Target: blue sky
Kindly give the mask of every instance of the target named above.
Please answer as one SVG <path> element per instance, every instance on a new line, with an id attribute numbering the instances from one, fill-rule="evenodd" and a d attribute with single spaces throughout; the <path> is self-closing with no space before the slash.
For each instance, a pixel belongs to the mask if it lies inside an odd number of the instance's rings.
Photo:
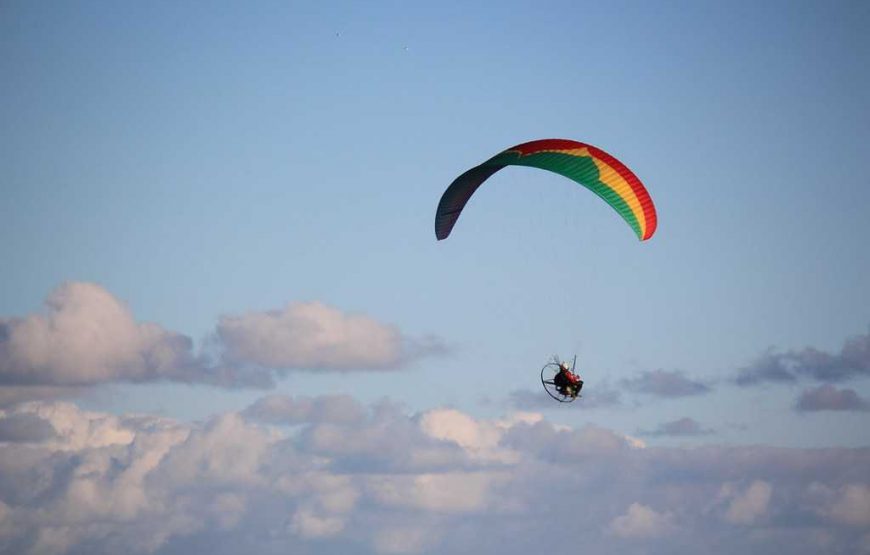
<path id="1" fill-rule="evenodd" d="M 866 448 L 870 365 L 870 256 L 865 232 L 870 196 L 865 149 L 870 142 L 870 8 L 863 2 L 615 3 L 540 2 L 464 3 L 123 2 L 5 3 L 0 8 L 0 253 L 0 316 L 9 328 L 45 313 L 44 300 L 65 283 L 97 284 L 99 289 L 60 290 L 67 302 L 122 303 L 134 320 L 192 340 L 191 357 L 211 348 L 243 349 L 243 339 L 228 339 L 225 319 L 249 315 L 260 324 L 292 303 L 314 302 L 391 327 L 406 347 L 430 340 L 438 344 L 382 368 L 284 365 L 271 389 L 186 383 L 174 369 L 162 379 L 130 377 L 128 369 L 105 367 L 110 378 L 79 382 L 60 347 L 53 347 L 59 367 L 40 366 L 40 387 L 80 386 L 59 396 L 100 414 L 146 413 L 189 422 L 244 409 L 267 393 L 294 396 L 349 395 L 365 405 L 387 398 L 414 415 L 448 406 L 478 419 L 497 418 L 519 407 L 539 411 L 553 426 L 599 426 L 664 447 L 759 444 L 797 448 Z M 659 229 L 651 240 L 642 244 L 609 207 L 565 178 L 526 168 L 510 168 L 493 177 L 472 200 L 449 239 L 438 243 L 431 228 L 442 190 L 460 173 L 512 144 L 553 136 L 596 144 L 624 161 L 645 183 L 658 207 Z M 538 369 L 553 353 L 578 357 L 587 397 L 568 407 L 539 403 Z M 793 380 L 734 384 L 741 371 L 770 376 L 772 360 L 791 369 Z M 684 396 L 648 388 L 654 377 L 701 387 Z M 796 410 L 800 395 L 822 396 L 825 386 L 837 398 L 817 410 Z M 24 366 L 6 357 L 1 389 L 19 386 Z M 692 419 L 694 433 L 655 433 L 684 418 Z M 855 358 L 843 346 L 849 341 L 866 349 Z M 834 378 L 823 369 L 849 367 L 848 375 Z M 619 404 L 596 403 L 608 393 L 619 395 Z"/>
<path id="2" fill-rule="evenodd" d="M 838 350 L 846 338 L 868 332 L 870 262 L 862 231 L 870 199 L 860 150 L 868 140 L 867 10 L 857 3 L 832 10 L 810 4 L 593 6 L 523 4 L 425 7 L 404 4 L 297 6 L 281 3 L 141 6 L 86 3 L 46 7 L 13 2 L 3 9 L 3 108 L 3 260 L 2 314 L 33 313 L 49 291 L 65 280 L 96 281 L 129 305 L 138 320 L 151 321 L 199 340 L 211 333 L 220 314 L 277 308 L 291 301 L 319 300 L 395 324 L 412 334 L 435 333 L 456 347 L 453 357 L 420 362 L 405 378 L 361 376 L 347 387 L 369 398 L 385 395 L 422 407 L 448 402 L 476 411 L 482 387 L 492 394 L 534 385 L 537 365 L 551 354 L 578 352 L 590 385 L 647 369 L 679 370 L 709 379 L 723 379 L 768 348 Z M 474 200 L 450 240 L 436 244 L 431 231 L 434 207 L 443 189 L 457 174 L 510 144 L 541 137 L 568 137 L 596 144 L 622 158 L 642 177 L 657 203 L 661 224 L 653 241 L 639 245 L 606 206 L 557 177 L 519 168 L 498 175 Z M 721 401 L 702 409 L 707 420 L 720 420 L 747 401 L 746 392 L 723 391 Z M 190 413 L 185 399 L 216 392 L 172 391 L 166 412 L 202 416 L 207 406 Z M 340 383 L 288 378 L 287 391 L 330 391 Z M 130 389 L 130 403 L 148 409 L 148 398 Z M 838 436 L 838 441 L 863 444 L 867 437 Z M 778 390 L 761 397 L 782 405 Z M 763 438 L 771 441 L 785 430 L 772 428 Z M 221 409 L 243 401 L 223 398 Z"/>

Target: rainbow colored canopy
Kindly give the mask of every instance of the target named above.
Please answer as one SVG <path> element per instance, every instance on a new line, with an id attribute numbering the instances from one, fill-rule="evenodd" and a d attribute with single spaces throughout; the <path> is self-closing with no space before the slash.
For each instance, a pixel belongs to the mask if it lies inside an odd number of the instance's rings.
<path id="1" fill-rule="evenodd" d="M 435 229 L 437 239 L 442 240 L 448 237 L 466 203 L 482 183 L 495 173 L 506 166 L 515 165 L 533 167 L 548 170 L 571 179 L 595 193 L 616 210 L 635 232 L 641 241 L 649 239 L 655 231 L 657 223 L 656 211 L 650 196 L 642 183 L 627 167 L 614 157 L 591 145 L 566 139 L 545 139 L 524 143 L 507 149 L 456 178 L 442 195 L 436 212 Z"/>

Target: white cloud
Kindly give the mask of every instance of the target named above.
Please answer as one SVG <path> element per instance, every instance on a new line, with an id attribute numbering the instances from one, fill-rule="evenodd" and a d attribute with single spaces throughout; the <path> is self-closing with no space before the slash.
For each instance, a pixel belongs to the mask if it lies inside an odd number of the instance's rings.
<path id="1" fill-rule="evenodd" d="M 181 370 L 193 364 L 189 338 L 168 331 L 155 324 L 136 322 L 128 308 L 103 288 L 95 284 L 72 282 L 58 287 L 46 300 L 47 312 L 18 319 L 0 320 L 0 380 L 8 384 L 82 385 L 117 380 L 139 381 L 179 376 Z"/>
<path id="2" fill-rule="evenodd" d="M 37 531 L 32 553 L 49 555 L 66 553 L 80 538 L 80 534 L 76 534 L 75 530 L 69 527 L 63 526 L 45 526 Z"/>
<path id="3" fill-rule="evenodd" d="M 401 333 L 397 327 L 381 323 L 365 315 L 349 314 L 317 302 L 291 304 L 282 310 L 223 316 L 205 351 L 196 353 L 191 338 L 148 322 L 138 322 L 126 305 L 101 286 L 84 282 L 69 282 L 60 286 L 47 297 L 45 311 L 20 318 L 0 318 L 0 406 L 8 406 L 22 401 L 76 396 L 94 385 L 115 382 L 173 381 L 210 384 L 226 387 L 270 388 L 281 370 L 395 370 L 421 357 L 445 353 L 443 341 L 435 337 L 412 338 Z"/>
<path id="4" fill-rule="evenodd" d="M 403 336 L 395 326 L 384 324 L 362 314 L 349 314 L 319 302 L 290 303 L 284 309 L 264 312 L 250 312 L 243 315 L 221 317 L 216 333 L 225 347 L 228 360 L 280 369 L 331 370 L 381 370 L 394 369 L 414 358 L 443 351 L 443 345 L 437 340 L 412 340 Z"/>
<path id="5" fill-rule="evenodd" d="M 430 528 L 419 525 L 392 525 L 378 531 L 374 539 L 374 549 L 376 553 L 387 555 L 411 555 L 423 552 L 433 543 L 434 531 Z"/>
<path id="6" fill-rule="evenodd" d="M 459 513 L 481 511 L 487 508 L 489 501 L 490 488 L 499 478 L 496 474 L 479 472 L 442 473 L 440 474 L 424 474 L 408 476 L 387 476 L 373 477 L 367 480 L 368 489 L 379 503 L 388 506 L 413 508 L 437 512 Z"/>
<path id="7" fill-rule="evenodd" d="M 12 411 L 1 411 L 4 417 L 27 415 L 39 419 L 47 424 L 54 430 L 54 435 L 45 443 L 47 448 L 62 451 L 79 451 L 83 449 L 104 447 L 116 445 L 129 445 L 134 439 L 134 432 L 123 425 L 120 418 L 108 414 L 83 411 L 73 404 L 66 402 L 45 403 L 39 402 L 30 402 L 18 406 Z"/>
<path id="8" fill-rule="evenodd" d="M 277 438 L 254 426 L 248 425 L 237 413 L 227 413 L 215 418 L 202 429 L 190 434 L 184 441 L 175 446 L 166 456 L 162 478 L 175 485 L 181 485 L 189 483 L 206 484 L 236 484 L 252 486 L 260 485 L 263 479 L 259 470 L 270 444 Z"/>
<path id="9" fill-rule="evenodd" d="M 848 484 L 840 489 L 833 501 L 824 511 L 829 517 L 842 524 L 859 527 L 870 527 L 870 486 L 866 484 Z"/>
<path id="10" fill-rule="evenodd" d="M 478 453 L 493 449 L 497 445 L 501 435 L 501 430 L 493 426 L 481 425 L 471 417 L 457 410 L 451 409 L 435 409 L 425 413 L 420 420 L 421 428 L 431 437 L 455 443 L 467 451 Z"/>
<path id="11" fill-rule="evenodd" d="M 2 385 L 2 379 L 0 379 L 0 407 L 11 406 L 22 402 L 34 400 L 47 400 L 71 398 L 81 395 L 86 388 L 82 386 L 50 386 L 28 385 Z M 0 363 L 0 373 L 2 373 L 2 363 Z"/>
<path id="12" fill-rule="evenodd" d="M 454 409 L 433 409 L 422 414 L 420 418 L 420 427 L 430 437 L 455 444 L 461 448 L 469 458 L 479 461 L 510 463 L 517 461 L 517 452 L 502 445 L 502 437 L 516 425 L 531 425 L 543 421 L 543 417 L 540 413 L 526 412 L 516 412 L 502 420 L 479 421 L 466 414 Z"/>
<path id="13" fill-rule="evenodd" d="M 654 538 L 668 534 L 673 531 L 672 516 L 668 513 L 659 513 L 647 506 L 639 503 L 632 503 L 625 514 L 619 516 L 612 520 L 609 526 L 609 531 L 618 537 L 635 539 Z"/>
<path id="14" fill-rule="evenodd" d="M 234 528 L 247 510 L 246 496 L 235 493 L 224 493 L 216 496 L 208 507 L 212 517 L 217 523 L 220 530 L 229 530 Z"/>
<path id="15" fill-rule="evenodd" d="M 31 414 L 13 414 L 6 416 L 1 410 L 0 412 L 3 416 L 0 420 L 0 442 L 11 442 L 28 443 L 44 441 L 55 437 L 55 429 L 43 419 Z"/>
<path id="16" fill-rule="evenodd" d="M 537 414 L 520 414 L 498 419 L 480 419 L 451 408 L 408 414 L 393 404 L 359 405 L 358 419 L 320 418 L 316 410 L 290 411 L 293 428 L 265 426 L 237 413 L 223 413 L 202 424 L 141 415 L 119 416 L 81 410 L 73 404 L 34 402 L 0 412 L 0 421 L 39 419 L 56 432 L 40 441 L 0 443 L 0 552 L 29 553 L 233 553 L 339 552 L 382 553 L 526 553 L 538 549 L 557 554 L 574 552 L 578 544 L 553 531 L 566 530 L 594 555 L 647 546 L 661 553 L 814 552 L 859 552 L 869 524 L 870 484 L 863 470 L 870 465 L 867 449 L 783 449 L 766 447 L 634 448 L 624 435 L 602 428 L 556 426 Z M 334 398 L 284 399 L 291 408 L 329 405 Z M 733 524 L 752 526 L 747 534 L 735 534 Z M 764 475 L 764 480 L 746 482 L 736 477 Z"/>
<path id="17" fill-rule="evenodd" d="M 732 499 L 725 515 L 726 520 L 733 523 L 748 525 L 754 523 L 766 515 L 771 498 L 773 488 L 769 483 L 760 480 L 756 480 L 743 492 L 737 495 Z"/>
<path id="18" fill-rule="evenodd" d="M 303 538 L 323 538 L 333 536 L 341 532 L 344 527 L 344 521 L 342 518 L 333 516 L 318 516 L 308 509 L 299 509 L 293 516 L 291 526 L 291 530 Z"/>

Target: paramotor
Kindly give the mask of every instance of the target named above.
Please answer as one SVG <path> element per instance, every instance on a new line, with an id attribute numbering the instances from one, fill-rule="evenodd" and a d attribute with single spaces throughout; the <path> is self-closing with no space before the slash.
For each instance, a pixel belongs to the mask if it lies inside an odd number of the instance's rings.
<path id="1" fill-rule="evenodd" d="M 552 361 L 544 365 L 541 370 L 541 381 L 545 390 L 553 399 L 562 403 L 569 403 L 574 401 L 580 396 L 579 392 L 582 387 L 583 383 L 574 373 L 576 365 L 576 355 L 569 371 L 567 367 L 567 363 L 560 363 L 558 357 L 554 357 Z M 571 374 L 580 383 L 575 385 L 566 382 L 563 376 L 566 372 Z"/>

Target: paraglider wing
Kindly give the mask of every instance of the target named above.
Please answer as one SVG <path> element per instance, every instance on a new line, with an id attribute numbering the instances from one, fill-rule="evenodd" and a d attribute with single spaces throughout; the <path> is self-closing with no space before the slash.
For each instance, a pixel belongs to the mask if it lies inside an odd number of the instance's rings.
<path id="1" fill-rule="evenodd" d="M 454 180 L 441 197 L 436 214 L 435 226 L 437 239 L 441 240 L 446 238 L 450 233 L 466 203 L 481 184 L 496 172 L 505 166 L 482 164 L 467 171 Z"/>
<path id="2" fill-rule="evenodd" d="M 592 191 L 615 209 L 634 231 L 641 241 L 649 239 L 655 231 L 657 223 L 655 207 L 647 191 L 639 179 L 620 161 L 596 147 L 575 141 L 562 139 L 546 139 L 525 143 L 509 148 L 459 176 L 443 194 L 436 211 L 435 228 L 437 240 L 442 240 L 448 237 L 466 203 L 482 183 L 500 169 L 510 165 L 528 166 L 551 171 L 573 180 Z"/>

